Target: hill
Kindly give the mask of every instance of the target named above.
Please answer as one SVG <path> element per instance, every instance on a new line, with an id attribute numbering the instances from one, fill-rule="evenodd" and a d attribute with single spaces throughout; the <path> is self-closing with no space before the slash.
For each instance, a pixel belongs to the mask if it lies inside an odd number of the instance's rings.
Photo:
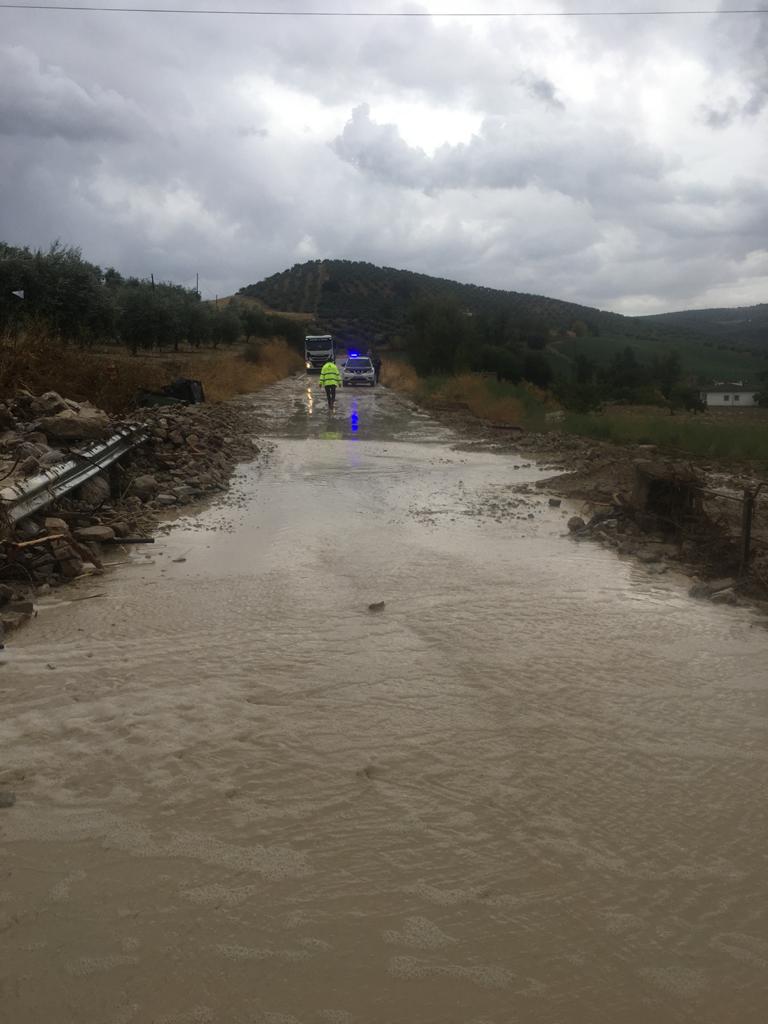
<path id="1" fill-rule="evenodd" d="M 716 339 L 719 343 L 768 352 L 768 303 L 745 307 L 700 309 L 644 316 L 637 319 L 652 328 L 659 328 L 702 339 Z"/>
<path id="2" fill-rule="evenodd" d="M 453 302 L 471 314 L 505 313 L 521 320 L 543 322 L 551 328 L 567 330 L 581 321 L 590 333 L 634 334 L 637 328 L 631 318 L 585 306 L 539 295 L 507 291 L 456 282 L 423 274 L 360 262 L 341 260 L 309 261 L 240 289 L 239 294 L 256 298 L 275 310 L 312 314 L 320 325 L 339 334 L 364 332 L 367 337 L 382 337 L 400 333 L 414 301 L 427 298 Z M 643 328 L 644 333 L 651 334 L 652 328 Z"/>
<path id="3" fill-rule="evenodd" d="M 331 332 L 342 342 L 398 345 L 414 304 L 424 299 L 450 303 L 471 316 L 502 325 L 513 321 L 527 338 L 540 337 L 554 370 L 565 377 L 571 375 L 577 356 L 585 356 L 603 365 L 618 350 L 631 344 L 642 358 L 649 360 L 677 350 L 687 376 L 704 382 L 714 377 L 755 379 L 768 368 L 768 332 L 759 325 L 768 323 L 768 306 L 752 307 L 748 310 L 706 310 L 638 317 L 631 317 L 541 295 L 494 289 L 368 263 L 342 260 L 319 260 L 303 263 L 240 289 L 238 295 L 256 299 L 272 310 L 304 315 L 312 319 L 317 330 Z"/>

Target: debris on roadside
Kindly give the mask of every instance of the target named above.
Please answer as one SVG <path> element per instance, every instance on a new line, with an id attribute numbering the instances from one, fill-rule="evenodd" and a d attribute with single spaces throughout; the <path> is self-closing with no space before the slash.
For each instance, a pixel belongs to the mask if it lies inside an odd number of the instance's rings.
<path id="1" fill-rule="evenodd" d="M 143 422 L 149 429 L 149 440 L 134 448 L 103 472 L 93 476 L 52 504 L 12 525 L 4 520 L 4 502 L 12 499 L 11 487 L 76 454 L 81 444 L 108 436 L 127 421 L 117 422 L 87 403 L 73 402 L 52 391 L 38 397 L 23 389 L 11 399 L 0 403 L 0 624 L 6 633 L 18 627 L 33 614 L 35 595 L 80 578 L 103 573 L 102 548 L 154 542 L 151 534 L 159 518 L 225 489 L 236 463 L 257 457 L 264 446 L 254 436 L 253 414 L 247 401 L 213 404 L 179 404 L 137 410 L 128 422 Z"/>

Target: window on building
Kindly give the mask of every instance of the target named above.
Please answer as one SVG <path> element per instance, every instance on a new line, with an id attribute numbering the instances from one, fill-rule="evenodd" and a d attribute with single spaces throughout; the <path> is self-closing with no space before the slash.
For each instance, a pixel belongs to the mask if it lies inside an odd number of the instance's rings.
<path id="1" fill-rule="evenodd" d="M 723 401 L 725 402 L 729 401 L 731 395 L 725 394 L 723 396 Z"/>
<path id="2" fill-rule="evenodd" d="M 740 401 L 740 396 L 739 394 L 735 394 L 733 397 L 734 402 L 736 402 Z"/>

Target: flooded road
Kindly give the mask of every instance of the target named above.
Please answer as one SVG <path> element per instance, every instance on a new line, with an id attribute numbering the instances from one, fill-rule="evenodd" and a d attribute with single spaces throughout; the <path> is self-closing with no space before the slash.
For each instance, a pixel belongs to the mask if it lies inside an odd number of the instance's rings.
<path id="1" fill-rule="evenodd" d="M 0 1008 L 12 1024 L 602 1024 L 762 1024 L 768 1016 L 768 926 L 766 922 L 768 635 L 748 610 L 691 602 L 684 581 L 619 561 L 613 553 L 563 537 L 569 510 L 511 489 L 544 471 L 510 454 L 456 450 L 451 432 L 383 390 L 342 393 L 332 418 L 303 380 L 294 378 L 253 398 L 274 450 L 265 464 L 243 467 L 231 495 L 174 528 L 107 577 L 57 593 L 11 647 L 0 673 L 0 786 L 16 791 L 17 805 L 0 811 L 2 886 L 0 893 Z"/>

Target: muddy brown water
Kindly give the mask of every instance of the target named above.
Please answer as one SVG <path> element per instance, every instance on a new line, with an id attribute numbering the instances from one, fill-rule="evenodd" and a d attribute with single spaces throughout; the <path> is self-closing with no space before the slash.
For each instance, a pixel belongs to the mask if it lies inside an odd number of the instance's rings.
<path id="1" fill-rule="evenodd" d="M 342 393 L 333 419 L 301 378 L 263 392 L 253 400 L 276 449 L 263 465 L 244 466 L 230 496 L 182 521 L 107 577 L 56 593 L 11 645 L 0 670 L 0 786 L 16 790 L 16 806 L 0 810 L 0 1015 L 11 1024 L 348 1024 L 368 1022 L 520 1024 L 753 1024 L 768 1019 L 768 924 L 766 920 L 768 635 L 750 611 L 695 604 L 679 578 L 658 575 L 564 536 L 569 508 L 550 509 L 541 495 L 518 496 L 510 487 L 540 477 L 543 470 L 512 454 L 457 451 L 450 432 L 385 391 Z"/>

